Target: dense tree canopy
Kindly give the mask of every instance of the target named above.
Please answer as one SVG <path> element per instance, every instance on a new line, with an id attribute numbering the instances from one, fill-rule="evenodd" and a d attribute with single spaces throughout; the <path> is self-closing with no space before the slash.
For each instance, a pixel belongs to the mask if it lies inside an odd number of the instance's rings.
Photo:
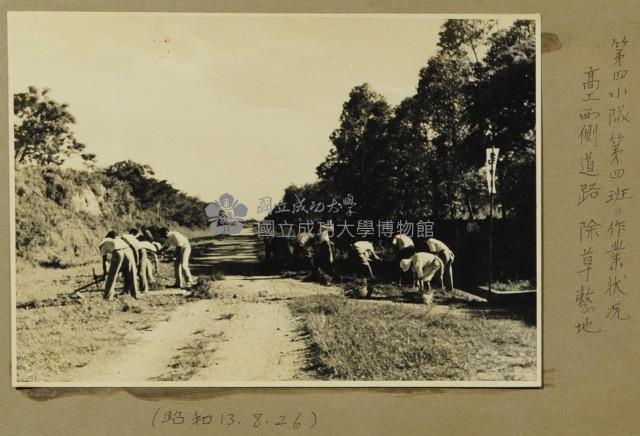
<path id="1" fill-rule="evenodd" d="M 148 165 L 142 164 L 128 160 L 114 163 L 104 170 L 104 174 L 109 177 L 126 183 L 130 188 L 134 197 L 142 209 L 149 210 L 156 213 L 157 215 L 186 226 L 198 226 L 203 227 L 207 225 L 207 219 L 204 213 L 205 203 L 176 189 L 166 180 L 159 180 L 155 178 L 153 169 Z"/>
<path id="2" fill-rule="evenodd" d="M 444 22 L 439 34 L 438 51 L 420 71 L 415 94 L 393 107 L 367 83 L 353 88 L 344 104 L 339 127 L 330 136 L 332 146 L 326 159 L 317 168 L 319 183 L 298 188 L 292 185 L 286 189 L 285 200 L 307 195 L 322 196 L 353 194 L 358 204 L 358 215 L 371 219 L 422 219 L 485 218 L 488 196 L 484 174 L 485 150 L 489 145 L 501 148 L 497 176 L 498 202 L 504 216 L 526 219 L 535 218 L 535 47 L 534 21 L 516 21 L 508 28 L 499 28 L 496 20 L 455 20 Z"/>
<path id="3" fill-rule="evenodd" d="M 367 213 L 377 215 L 379 207 L 372 207 L 377 201 L 379 191 L 383 188 L 389 157 L 386 152 L 386 127 L 392 112 L 391 107 L 382 96 L 374 91 L 366 83 L 353 89 L 343 107 L 339 128 L 332 133 L 330 138 L 334 147 L 327 158 L 317 169 L 319 177 L 330 182 L 328 186 L 331 191 L 342 196 L 352 195 L 368 206 Z"/>

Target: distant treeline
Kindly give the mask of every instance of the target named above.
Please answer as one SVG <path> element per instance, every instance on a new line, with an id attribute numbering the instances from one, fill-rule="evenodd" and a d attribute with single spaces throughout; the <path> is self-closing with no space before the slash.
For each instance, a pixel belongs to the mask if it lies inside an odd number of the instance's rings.
<path id="1" fill-rule="evenodd" d="M 486 147 L 493 146 L 500 148 L 497 176 L 497 203 L 502 217 L 535 222 L 536 190 L 535 156 L 536 136 L 536 61 L 535 22 L 519 20 L 508 28 L 499 29 L 495 20 L 457 20 L 446 20 L 440 31 L 437 52 L 420 71 L 416 92 L 394 107 L 366 83 L 353 88 L 344 104 L 339 126 L 330 136 L 332 147 L 327 157 L 317 168 L 318 182 L 300 187 L 292 185 L 285 190 L 283 201 L 290 206 L 300 199 L 305 199 L 307 207 L 312 201 L 326 203 L 352 195 L 356 204 L 353 216 L 345 216 L 346 208 L 337 213 L 282 214 L 272 213 L 267 219 L 292 222 L 309 219 L 358 220 L 482 219 L 487 216 L 488 196 L 484 170 Z"/>
<path id="2" fill-rule="evenodd" d="M 91 262 L 95 260 L 97 242 L 110 229 L 122 231 L 134 226 L 177 226 L 187 228 L 203 228 L 207 226 L 204 202 L 175 188 L 167 180 L 158 180 L 150 166 L 127 160 L 102 168 L 96 167 L 94 154 L 84 153 L 85 145 L 76 141 L 72 128 L 75 121 L 66 106 L 51 99 L 48 90 L 40 91 L 32 87 L 28 91 L 14 95 L 15 135 L 16 248 L 18 257 L 45 265 L 62 266 Z M 65 168 L 65 162 L 73 156 L 81 158 L 82 169 Z"/>

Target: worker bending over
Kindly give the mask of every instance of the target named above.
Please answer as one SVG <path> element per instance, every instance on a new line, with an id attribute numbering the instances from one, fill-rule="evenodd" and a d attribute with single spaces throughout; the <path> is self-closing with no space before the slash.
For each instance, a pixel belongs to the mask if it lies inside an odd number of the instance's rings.
<path id="1" fill-rule="evenodd" d="M 450 292 L 452 292 L 454 288 L 453 281 L 453 275 L 452 264 L 455 257 L 453 253 L 446 244 L 434 238 L 428 238 L 426 241 L 427 249 L 432 253 L 437 255 L 442 261 L 444 265 L 444 279 L 443 286 Z"/>
<path id="2" fill-rule="evenodd" d="M 138 275 L 136 262 L 133 251 L 127 243 L 123 239 L 119 237 L 115 231 L 110 231 L 100 243 L 99 248 L 102 259 L 102 266 L 105 279 L 104 298 L 112 301 L 118 274 L 122 269 L 124 278 L 124 291 L 129 292 L 134 298 L 138 299 Z M 107 269 L 107 263 L 109 264 Z"/>

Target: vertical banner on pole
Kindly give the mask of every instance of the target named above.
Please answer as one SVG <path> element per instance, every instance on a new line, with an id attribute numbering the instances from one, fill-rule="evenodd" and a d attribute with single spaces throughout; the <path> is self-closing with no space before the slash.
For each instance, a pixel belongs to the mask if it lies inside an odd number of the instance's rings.
<path id="1" fill-rule="evenodd" d="M 496 194 L 496 189 L 495 185 L 496 179 L 496 173 L 497 161 L 499 152 L 499 148 L 495 147 L 490 147 L 486 149 L 486 160 L 485 164 L 486 174 L 487 188 L 490 194 Z"/>

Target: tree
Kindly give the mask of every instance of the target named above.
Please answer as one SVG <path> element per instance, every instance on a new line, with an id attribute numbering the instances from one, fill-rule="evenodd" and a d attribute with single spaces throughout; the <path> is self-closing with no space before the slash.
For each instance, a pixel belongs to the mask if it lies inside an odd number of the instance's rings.
<path id="1" fill-rule="evenodd" d="M 154 170 L 148 165 L 127 160 L 114 163 L 105 169 L 104 174 L 109 178 L 125 182 L 129 187 L 140 208 L 154 212 L 160 218 L 165 218 L 182 225 L 203 227 L 207 225 L 205 210 L 206 203 L 198 199 L 178 190 L 165 180 L 156 180 Z"/>
<path id="2" fill-rule="evenodd" d="M 498 186 L 502 209 L 514 215 L 532 216 L 535 199 L 535 36 L 532 21 L 516 21 L 511 28 L 495 31 L 496 20 L 447 20 L 440 29 L 439 50 L 420 71 L 416 94 L 406 99 L 393 108 L 366 83 L 352 89 L 342 111 L 339 128 L 331 134 L 332 147 L 324 162 L 316 168 L 323 191 L 337 196 L 354 195 L 361 213 L 366 211 L 366 219 L 422 219 L 430 216 L 435 219 L 474 218 L 483 213 L 487 202 L 487 193 L 480 170 L 484 165 L 486 146 L 495 145 L 501 148 L 501 163 L 498 167 Z M 317 191 L 293 186 L 286 190 L 285 197 L 290 199 Z"/>
<path id="3" fill-rule="evenodd" d="M 476 64 L 480 63 L 479 50 L 480 46 L 484 45 L 496 24 L 497 20 L 467 19 L 450 19 L 444 23 L 439 34 L 439 40 L 438 45 L 441 49 L 443 53 L 454 54 L 459 56 L 464 55 L 464 49 L 470 50 Z"/>
<path id="4" fill-rule="evenodd" d="M 155 174 L 152 168 L 146 164 L 142 164 L 129 160 L 117 162 L 111 165 L 104 170 L 105 174 L 111 177 L 114 177 L 127 182 L 134 187 L 142 188 L 142 185 L 146 184 Z"/>
<path id="5" fill-rule="evenodd" d="M 517 217 L 534 216 L 535 204 L 535 151 L 536 139 L 535 52 L 535 30 L 533 21 L 518 20 L 510 28 L 495 32 L 489 39 L 490 46 L 484 59 L 485 73 L 483 78 L 472 91 L 467 111 L 469 121 L 477 136 L 488 135 L 492 145 L 499 146 L 501 158 L 498 167 L 498 177 L 499 195 L 505 214 Z"/>
<path id="6" fill-rule="evenodd" d="M 60 104 L 50 98 L 48 88 L 41 91 L 34 87 L 29 87 L 27 92 L 14 94 L 14 114 L 16 118 L 14 129 L 15 160 L 19 163 L 30 162 L 43 165 L 53 164 L 60 165 L 71 155 L 80 153 L 84 150 L 85 145 L 77 141 L 71 128 L 75 121 L 66 104 Z"/>
<path id="7" fill-rule="evenodd" d="M 317 167 L 317 173 L 321 180 L 328 181 L 331 190 L 340 196 L 353 195 L 361 211 L 366 209 L 369 219 L 376 219 L 382 206 L 377 194 L 386 181 L 387 156 L 385 156 L 386 127 L 391 114 L 391 108 L 382 95 L 374 92 L 367 83 L 352 89 L 348 99 L 343 105 L 343 111 L 340 118 L 340 126 L 330 136 L 333 146 L 324 162 Z"/>
<path id="8" fill-rule="evenodd" d="M 387 130 L 388 144 L 387 150 L 390 176 L 380 193 L 389 206 L 390 218 L 415 221 L 433 216 L 433 206 L 435 191 L 429 173 L 434 157 L 433 145 L 428 136 L 429 126 L 420 108 L 418 100 L 413 96 L 402 101 L 394 110 L 393 115 L 389 121 Z"/>
<path id="9" fill-rule="evenodd" d="M 501 163 L 498 167 L 499 198 L 504 212 L 530 216 L 535 206 L 535 181 L 530 178 L 535 168 L 535 34 L 533 21 L 517 21 L 508 29 L 494 31 L 496 20 L 448 20 L 441 27 L 438 54 L 429 60 L 426 67 L 422 69 L 416 97 L 430 128 L 429 139 L 433 165 L 427 169 L 435 194 L 433 200 L 436 217 L 454 218 L 465 210 L 472 216 L 477 205 L 470 204 L 472 198 L 484 202 L 483 190 L 477 180 L 478 170 L 484 163 L 486 146 L 493 145 L 501 148 Z"/>
<path id="10" fill-rule="evenodd" d="M 296 225 L 301 222 L 308 221 L 318 222 L 325 221 L 328 217 L 324 210 L 319 210 L 319 207 L 312 208 L 312 204 L 316 205 L 319 203 L 328 204 L 333 195 L 330 191 L 326 181 L 319 181 L 314 183 L 297 186 L 293 184 L 285 188 L 283 196 L 281 201 L 286 205 L 286 210 L 279 211 L 275 209 L 265 218 L 273 221 L 278 224 L 285 223 Z M 336 219 L 336 216 L 331 217 Z"/>
<path id="11" fill-rule="evenodd" d="M 461 145 L 469 132 L 469 127 L 464 118 L 464 114 L 468 98 L 465 90 L 473 74 L 471 61 L 461 52 L 440 52 L 430 59 L 425 67 L 421 70 L 416 97 L 416 103 L 427 128 L 429 165 L 426 169 L 426 175 L 433 190 L 432 205 L 435 219 L 454 218 L 464 210 L 457 187 L 463 174 L 471 165 L 465 154 L 461 152 Z"/>

